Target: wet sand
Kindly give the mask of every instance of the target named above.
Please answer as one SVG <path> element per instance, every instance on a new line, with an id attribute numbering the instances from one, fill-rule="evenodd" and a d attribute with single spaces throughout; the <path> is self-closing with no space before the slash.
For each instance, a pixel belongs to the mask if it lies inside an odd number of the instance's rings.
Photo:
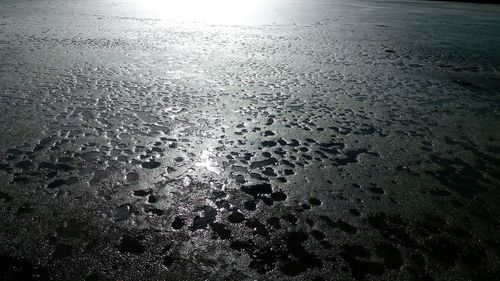
<path id="1" fill-rule="evenodd" d="M 141 1 L 48 1 L 0 1 L 0 275 L 2 280 L 478 280 L 495 280 L 500 273 L 499 201 L 500 166 L 500 6 L 423 1 L 261 1 L 246 7 L 172 7 Z"/>

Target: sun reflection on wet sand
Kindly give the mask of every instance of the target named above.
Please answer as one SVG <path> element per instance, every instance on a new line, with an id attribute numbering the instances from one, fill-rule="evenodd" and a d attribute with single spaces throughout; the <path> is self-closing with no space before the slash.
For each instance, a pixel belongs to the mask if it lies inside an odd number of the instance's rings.
<path id="1" fill-rule="evenodd" d="M 209 148 L 203 151 L 200 157 L 200 161 L 195 163 L 195 166 L 200 167 L 206 168 L 209 171 L 214 173 L 218 175 L 223 171 L 213 159 L 215 155 L 213 152 L 213 150 Z"/>
<path id="2" fill-rule="evenodd" d="M 236 24 L 246 17 L 257 14 L 261 9 L 266 0 L 186 0 L 182 1 L 170 0 L 152 0 L 150 1 L 140 1 L 138 5 L 147 10 L 151 11 L 158 17 L 166 20 L 203 22 L 215 24 L 225 23 L 226 24 Z"/>

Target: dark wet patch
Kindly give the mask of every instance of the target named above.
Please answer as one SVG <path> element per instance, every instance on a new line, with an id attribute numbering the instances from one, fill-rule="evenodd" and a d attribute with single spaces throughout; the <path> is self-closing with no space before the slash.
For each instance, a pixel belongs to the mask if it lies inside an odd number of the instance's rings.
<path id="1" fill-rule="evenodd" d="M 369 191 L 376 194 L 380 194 L 380 195 L 385 193 L 383 189 L 379 187 L 371 187 L 370 186 Z"/>
<path id="2" fill-rule="evenodd" d="M 295 215 L 291 214 L 286 214 L 282 216 L 283 219 L 293 225 L 297 225 L 296 224 L 298 220 Z"/>
<path id="3" fill-rule="evenodd" d="M 250 229 L 252 230 L 253 234 L 258 234 L 264 237 L 269 238 L 269 232 L 266 226 L 257 220 L 255 219 L 250 219 L 245 221 L 245 226 Z"/>
<path id="4" fill-rule="evenodd" d="M 139 175 L 138 174 L 134 172 L 131 172 L 126 175 L 126 179 L 129 181 L 137 181 L 139 179 Z"/>
<path id="5" fill-rule="evenodd" d="M 134 190 L 133 192 L 134 196 L 143 197 L 147 196 L 151 194 L 152 194 L 153 190 L 151 189 L 145 189 L 141 190 Z"/>
<path id="6" fill-rule="evenodd" d="M 59 259 L 71 256 L 71 255 L 73 251 L 73 247 L 69 245 L 60 243 L 62 244 L 60 244 L 57 245 L 54 251 L 53 256 L 55 259 Z"/>
<path id="7" fill-rule="evenodd" d="M 134 237 L 126 235 L 124 235 L 121 240 L 119 245 L 118 246 L 118 250 L 121 252 L 125 252 L 133 254 L 140 254 L 144 253 L 146 249 L 138 237 Z"/>
<path id="8" fill-rule="evenodd" d="M 274 141 L 263 141 L 262 144 L 264 147 L 273 147 L 277 145 L 278 144 Z"/>
<path id="9" fill-rule="evenodd" d="M 60 179 L 58 179 L 48 184 L 47 187 L 48 188 L 50 189 L 59 187 L 65 184 L 66 184 L 66 180 Z"/>
<path id="10" fill-rule="evenodd" d="M 306 233 L 298 231 L 292 231 L 283 237 L 284 248 L 277 245 L 270 245 L 258 246 L 252 241 L 240 241 L 236 240 L 231 242 L 231 248 L 238 251 L 244 251 L 248 253 L 252 260 L 250 263 L 250 267 L 260 273 L 265 273 L 271 271 L 276 267 L 276 263 L 280 263 L 279 270 L 284 274 L 290 276 L 296 276 L 312 268 L 322 268 L 323 265 L 320 259 L 315 255 L 307 250 L 306 249 L 303 244 L 307 241 L 308 237 Z"/>
<path id="11" fill-rule="evenodd" d="M 237 211 L 233 211 L 228 217 L 228 221 L 232 223 L 240 223 L 244 221 L 245 219 L 245 217 L 241 212 Z"/>
<path id="12" fill-rule="evenodd" d="M 309 201 L 310 204 L 314 206 L 318 206 L 321 205 L 321 200 L 320 200 L 316 198 L 310 198 Z"/>
<path id="13" fill-rule="evenodd" d="M 5 202 L 9 202 L 12 201 L 13 197 L 8 194 L 9 193 L 4 192 L 0 192 L 0 199 Z"/>
<path id="14" fill-rule="evenodd" d="M 385 270 L 383 265 L 377 262 L 370 261 L 369 259 L 371 255 L 369 251 L 363 247 L 358 245 L 348 245 L 343 247 L 340 255 L 349 265 L 350 270 L 353 277 L 358 280 L 364 280 L 367 275 L 379 275 L 384 274 Z"/>
<path id="15" fill-rule="evenodd" d="M 440 238 L 435 240 L 431 240 L 426 244 L 429 248 L 431 256 L 437 261 L 450 266 L 454 264 L 458 257 L 459 252 L 459 248 L 452 242 L 444 238 Z"/>
<path id="16" fill-rule="evenodd" d="M 276 229 L 280 229 L 281 227 L 280 219 L 277 217 L 269 217 L 271 218 L 267 219 L 267 224 L 271 226 Z"/>
<path id="17" fill-rule="evenodd" d="M 30 214 L 33 213 L 34 210 L 30 203 L 25 203 L 21 205 L 20 205 L 16 212 L 16 215 Z"/>
<path id="18" fill-rule="evenodd" d="M 272 157 L 264 160 L 258 161 L 256 161 L 251 163 L 250 168 L 255 169 L 260 168 L 271 165 L 274 165 L 278 163 L 278 161 L 276 158 Z"/>
<path id="19" fill-rule="evenodd" d="M 120 221 L 128 219 L 131 215 L 132 208 L 131 205 L 127 204 L 125 204 L 118 207 L 115 214 L 115 217 L 114 217 L 116 221 Z"/>
<path id="20" fill-rule="evenodd" d="M 376 250 L 377 255 L 383 258 L 384 264 L 386 268 L 395 270 L 401 268 L 404 264 L 402 255 L 401 254 L 397 247 L 391 244 L 383 242 L 376 244 L 375 248 Z"/>
<path id="21" fill-rule="evenodd" d="M 144 168 L 147 169 L 154 169 L 160 167 L 161 163 L 159 162 L 154 161 L 150 161 L 148 162 L 144 162 L 140 165 Z"/>
<path id="22" fill-rule="evenodd" d="M 382 236 L 396 243 L 412 248 L 421 248 L 420 244 L 416 240 L 412 238 L 408 232 L 407 225 L 405 222 L 398 217 L 394 217 L 388 216 L 384 213 L 368 216 L 368 222 L 370 226 L 378 230 Z"/>
<path id="23" fill-rule="evenodd" d="M 148 208 L 145 208 L 145 212 L 152 214 L 152 215 L 161 216 L 165 214 L 165 211 L 160 209 L 150 207 L 146 207 Z"/>
<path id="24" fill-rule="evenodd" d="M 247 210 L 251 211 L 255 211 L 256 209 L 256 202 L 252 200 L 249 200 L 244 202 L 244 206 Z"/>
<path id="25" fill-rule="evenodd" d="M 231 232 L 227 227 L 227 226 L 221 223 L 211 223 L 210 226 L 214 233 L 214 234 L 213 238 L 218 239 L 216 238 L 225 240 L 230 238 L 231 236 Z"/>
<path id="26" fill-rule="evenodd" d="M 163 265 L 167 267 L 170 267 L 175 261 L 173 257 L 168 255 L 167 255 L 163 258 L 162 263 Z"/>
<path id="27" fill-rule="evenodd" d="M 30 168 L 34 166 L 33 162 L 30 160 L 22 160 L 24 161 L 20 161 L 15 164 L 15 167 L 18 168 L 22 169 L 26 169 Z"/>
<path id="28" fill-rule="evenodd" d="M 337 228 L 348 234 L 355 234 L 357 231 L 357 229 L 353 226 L 342 220 L 337 220 L 336 222 L 332 221 L 329 217 L 325 216 L 320 216 L 321 219 L 329 226 L 335 228 Z"/>
<path id="29" fill-rule="evenodd" d="M 357 163 L 358 161 L 358 156 L 364 153 L 366 153 L 369 151 L 365 149 L 357 149 L 359 150 L 355 150 L 347 151 L 345 154 L 346 158 L 338 158 L 334 160 L 336 164 L 340 166 L 344 166 L 350 164 Z"/>
<path id="30" fill-rule="evenodd" d="M 260 198 L 264 195 L 268 195 L 272 193 L 272 186 L 269 184 L 265 183 L 263 184 L 259 184 L 248 186 L 242 186 L 241 189 L 244 192 L 252 196 L 256 199 Z"/>
<path id="31" fill-rule="evenodd" d="M 87 234 L 86 225 L 86 224 L 78 220 L 77 220 L 72 219 L 68 221 L 63 225 L 57 228 L 56 229 L 57 236 L 61 238 L 76 238 L 85 236 Z"/>
<path id="32" fill-rule="evenodd" d="M 179 217 L 175 217 L 175 218 L 171 225 L 173 229 L 178 230 L 182 228 L 185 224 L 185 220 L 183 218 Z"/>
<path id="33" fill-rule="evenodd" d="M 304 248 L 303 244 L 308 238 L 307 234 L 300 232 L 291 232 L 285 239 L 287 251 L 293 258 L 285 258 L 285 264 L 279 269 L 285 274 L 291 276 L 295 276 L 307 270 L 307 269 L 316 267 L 321 268 L 323 263 L 314 255 L 309 252 Z"/>
<path id="34" fill-rule="evenodd" d="M 437 180 L 441 182 L 445 186 L 451 190 L 467 198 L 471 198 L 473 197 L 483 190 L 483 186 L 480 184 L 479 180 L 483 178 L 481 173 L 475 168 L 459 159 L 450 160 L 441 158 L 437 156 L 432 156 L 432 161 L 441 166 L 442 169 L 432 172 L 427 170 L 427 173 L 435 175 Z"/>
<path id="35" fill-rule="evenodd" d="M 279 192 L 275 192 L 271 193 L 271 199 L 275 201 L 282 201 L 286 200 L 287 197 L 285 193 L 281 191 L 277 191 Z"/>
<path id="36" fill-rule="evenodd" d="M 192 225 L 188 228 L 192 231 L 195 231 L 201 229 L 205 229 L 209 226 L 208 225 L 213 223 L 215 219 L 217 213 L 216 209 L 213 208 L 209 206 L 204 206 L 198 209 L 198 210 L 202 211 L 204 215 L 200 216 L 196 216 L 193 218 Z"/>

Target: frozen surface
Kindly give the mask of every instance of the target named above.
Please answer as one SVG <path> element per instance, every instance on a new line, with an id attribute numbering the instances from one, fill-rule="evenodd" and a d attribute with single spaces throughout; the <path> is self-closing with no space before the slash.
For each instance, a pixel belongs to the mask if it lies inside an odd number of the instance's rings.
<path id="1" fill-rule="evenodd" d="M 277 1 L 215 1 L 210 5 L 187 1 L 57 1 L 0 1 L 0 280 L 471 280 L 496 280 L 500 273 L 499 201 L 500 163 L 500 6 L 416 1 Z"/>

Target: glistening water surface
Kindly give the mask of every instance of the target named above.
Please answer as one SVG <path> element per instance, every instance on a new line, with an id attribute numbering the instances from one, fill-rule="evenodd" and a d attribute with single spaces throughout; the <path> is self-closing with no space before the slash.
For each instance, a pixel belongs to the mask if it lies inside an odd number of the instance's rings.
<path id="1" fill-rule="evenodd" d="M 419 1 L 318 0 L 200 1 L 151 1 L 113 0 L 67 1 L 0 1 L 0 275 L 2 280 L 494 280 L 500 275 L 499 204 L 500 156 L 500 6 Z"/>

